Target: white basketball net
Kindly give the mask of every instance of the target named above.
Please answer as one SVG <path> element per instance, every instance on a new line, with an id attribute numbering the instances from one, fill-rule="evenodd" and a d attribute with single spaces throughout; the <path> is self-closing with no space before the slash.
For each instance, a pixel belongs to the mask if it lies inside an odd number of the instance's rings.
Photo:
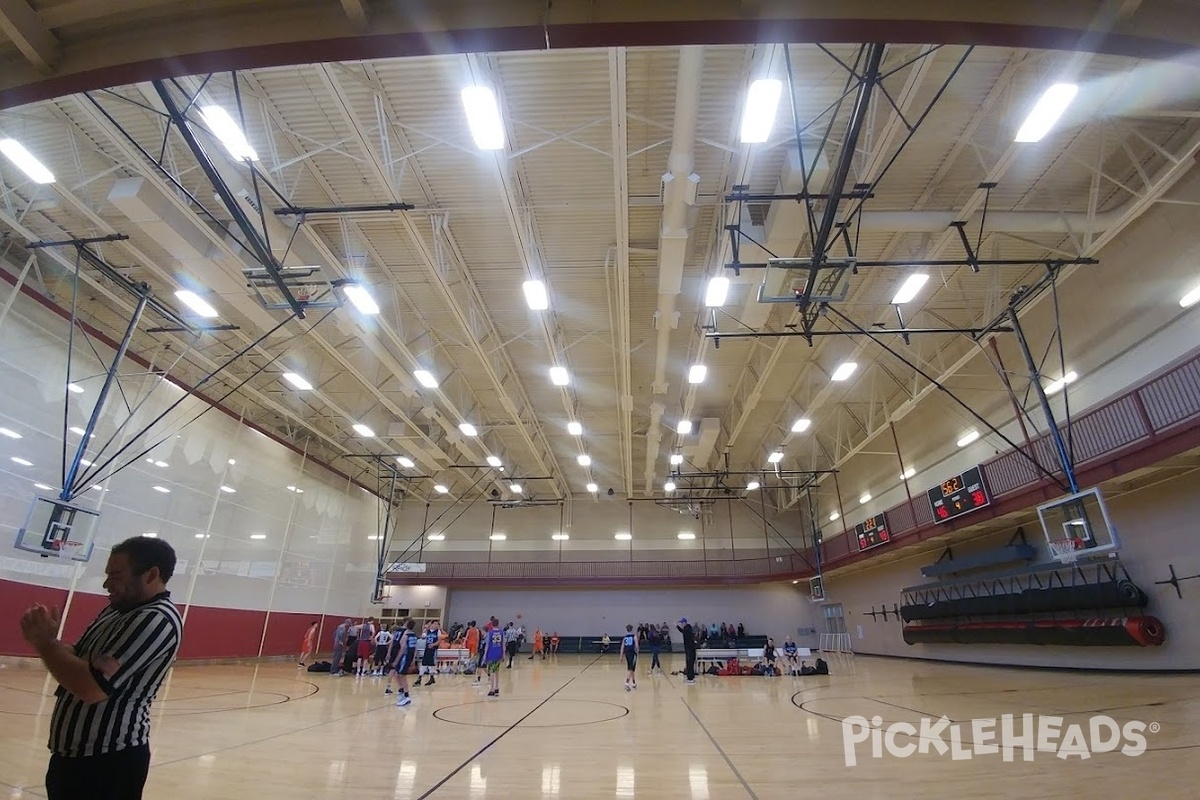
<path id="1" fill-rule="evenodd" d="M 1076 563 L 1078 556 L 1078 545 L 1076 540 L 1072 539 L 1064 539 L 1060 540 L 1051 540 L 1048 542 L 1051 554 L 1053 558 L 1064 564 L 1071 564 Z"/>

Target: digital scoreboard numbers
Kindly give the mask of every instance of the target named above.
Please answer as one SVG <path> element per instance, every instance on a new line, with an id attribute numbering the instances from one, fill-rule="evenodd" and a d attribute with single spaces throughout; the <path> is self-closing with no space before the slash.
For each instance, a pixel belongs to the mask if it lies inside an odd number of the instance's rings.
<path id="1" fill-rule="evenodd" d="M 931 504 L 935 522 L 940 523 L 949 521 L 958 517 L 989 505 L 991 500 L 983 481 L 980 469 L 978 465 L 962 473 L 929 490 L 928 495 Z"/>
<path id="2" fill-rule="evenodd" d="M 890 539 L 890 535 L 887 529 L 885 516 L 881 513 L 856 525 L 855 530 L 859 551 L 863 551 L 887 543 Z"/>

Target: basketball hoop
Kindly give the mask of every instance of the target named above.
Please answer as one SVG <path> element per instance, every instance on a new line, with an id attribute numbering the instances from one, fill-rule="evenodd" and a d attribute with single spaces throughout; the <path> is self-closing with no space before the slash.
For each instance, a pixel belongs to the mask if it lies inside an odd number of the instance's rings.
<path id="1" fill-rule="evenodd" d="M 1073 564 L 1077 562 L 1079 551 L 1083 549 L 1084 545 L 1082 539 L 1076 538 L 1051 540 L 1048 542 L 1051 554 L 1054 559 L 1064 564 Z"/>

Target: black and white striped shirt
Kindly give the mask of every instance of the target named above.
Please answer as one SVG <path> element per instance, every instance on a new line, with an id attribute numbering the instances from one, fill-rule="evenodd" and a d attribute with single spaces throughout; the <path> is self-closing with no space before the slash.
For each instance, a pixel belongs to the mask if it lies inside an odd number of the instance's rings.
<path id="1" fill-rule="evenodd" d="M 54 754 L 70 757 L 86 757 L 149 744 L 150 706 L 178 653 L 182 636 L 182 619 L 166 591 L 133 609 L 121 611 L 109 606 L 98 615 L 74 646 L 75 654 L 91 663 L 107 655 L 120 663 L 117 671 L 108 678 L 93 666 L 92 675 L 108 697 L 99 703 L 87 704 L 60 686 L 56 691 L 57 700 L 50 724 L 49 747 Z"/>

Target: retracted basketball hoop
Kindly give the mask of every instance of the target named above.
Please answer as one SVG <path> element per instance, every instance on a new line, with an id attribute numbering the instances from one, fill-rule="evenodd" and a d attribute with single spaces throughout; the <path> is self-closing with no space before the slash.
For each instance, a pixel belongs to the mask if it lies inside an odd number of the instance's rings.
<path id="1" fill-rule="evenodd" d="M 1072 538 L 1050 540 L 1048 544 L 1051 556 L 1056 560 L 1065 565 L 1077 563 L 1079 553 L 1086 547 L 1082 539 L 1076 537 Z"/>

